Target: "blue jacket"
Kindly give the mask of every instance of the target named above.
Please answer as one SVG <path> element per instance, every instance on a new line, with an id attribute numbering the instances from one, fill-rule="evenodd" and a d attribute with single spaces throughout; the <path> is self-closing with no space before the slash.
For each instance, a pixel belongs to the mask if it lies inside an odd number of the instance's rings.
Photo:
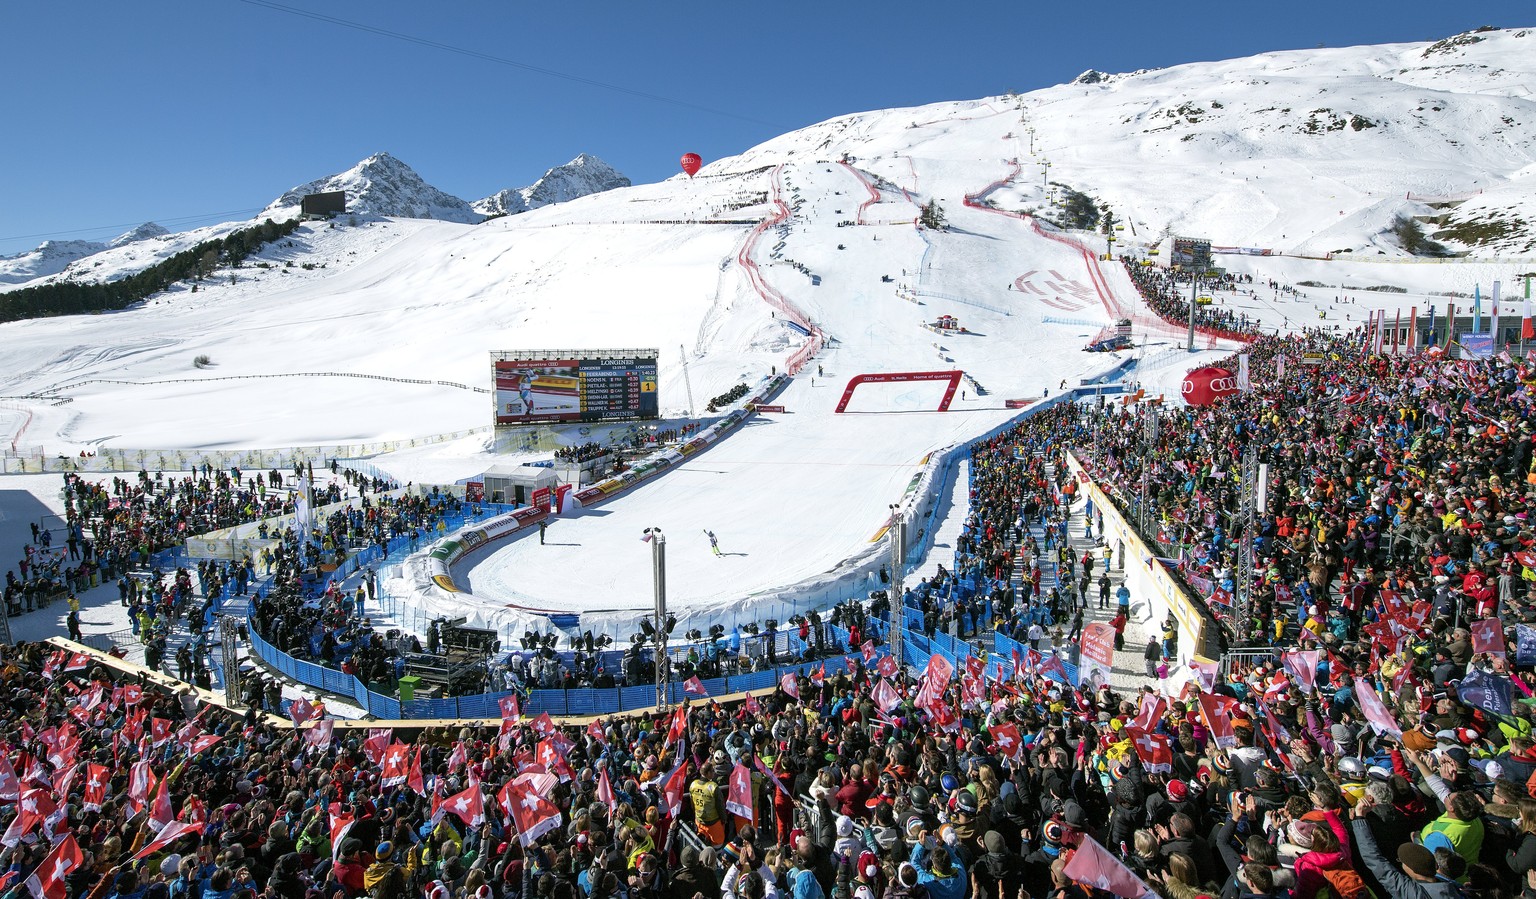
<path id="1" fill-rule="evenodd" d="M 963 899 L 968 891 L 968 878 L 959 857 L 954 850 L 943 844 L 935 847 L 931 852 L 944 852 L 948 854 L 954 874 L 943 878 L 936 876 L 929 861 L 930 852 L 919 843 L 914 846 L 909 860 L 918 871 L 918 883 L 926 888 L 930 899 Z"/>

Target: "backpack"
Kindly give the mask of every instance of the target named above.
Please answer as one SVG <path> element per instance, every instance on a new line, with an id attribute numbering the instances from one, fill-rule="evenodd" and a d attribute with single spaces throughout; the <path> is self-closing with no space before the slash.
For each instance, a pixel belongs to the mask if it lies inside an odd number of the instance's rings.
<path id="1" fill-rule="evenodd" d="M 369 899 L 406 899 L 406 887 L 402 870 L 398 865 L 392 867 L 388 874 L 373 885 L 367 892 Z"/>
<path id="2" fill-rule="evenodd" d="M 1358 872 L 1350 868 L 1337 868 L 1333 869 L 1324 869 L 1320 872 L 1328 882 L 1328 889 L 1335 899 L 1374 899 L 1374 895 Z"/>

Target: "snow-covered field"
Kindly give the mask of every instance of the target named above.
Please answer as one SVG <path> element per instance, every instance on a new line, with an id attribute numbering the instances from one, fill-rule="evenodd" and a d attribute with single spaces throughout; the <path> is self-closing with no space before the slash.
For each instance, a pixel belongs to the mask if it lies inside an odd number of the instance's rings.
<path id="1" fill-rule="evenodd" d="M 394 218 L 315 224 L 192 290 L 184 283 L 127 312 L 0 324 L 0 397 L 58 392 L 67 406 L 8 398 L 0 412 L 0 437 L 55 454 L 102 448 L 250 448 L 392 440 L 486 426 L 491 410 L 487 389 L 492 350 L 653 346 L 660 349 L 660 405 L 669 421 L 700 412 L 709 398 L 779 370 L 804 338 L 755 290 L 737 256 L 781 200 L 791 217 L 757 241 L 752 256 L 768 284 L 824 331 L 829 345 L 781 396 L 788 413 L 758 417 L 727 441 L 616 501 L 551 527 L 548 546 L 524 537 L 477 562 L 469 579 L 486 601 L 566 609 L 634 608 L 650 601 L 650 569 L 640 530 L 660 526 L 669 536 L 669 597 L 680 606 L 714 604 L 817 578 L 865 552 L 925 455 L 991 429 L 1012 415 L 1004 400 L 1045 395 L 1137 357 L 1135 379 L 1175 397 L 1183 371 L 1230 349 L 1183 354 L 1177 326 L 1142 331 L 1129 355 L 1087 355 L 1080 347 L 1136 298 L 1116 263 L 1094 263 L 1072 247 L 1036 236 L 1025 220 L 964 204 L 982 190 L 1001 211 L 1048 211 L 1049 182 L 1061 182 L 1105 200 L 1127 226 L 1115 251 L 1141 255 L 1169 232 L 1307 254 L 1347 249 L 1386 262 L 1222 255 L 1220 264 L 1255 277 L 1254 292 L 1215 297 L 1274 328 L 1356 325 L 1370 309 L 1424 308 L 1434 293 L 1486 291 L 1536 268 L 1513 243 L 1468 262 L 1412 263 L 1382 234 L 1394 214 L 1426 209 L 1406 194 L 1486 191 L 1481 198 L 1529 199 L 1536 139 L 1530 33 L 1505 31 L 1440 51 L 1417 45 L 1301 51 L 1110 78 L 1023 95 L 849 115 L 785 135 L 686 177 L 607 192 L 478 225 Z M 376 456 L 370 461 L 404 481 L 444 483 L 480 474 L 493 459 L 482 436 Z M 951 369 L 972 377 L 949 413 L 935 413 L 940 384 L 865 386 L 846 415 L 832 412 L 847 379 L 859 373 Z M 940 204 L 951 227 L 941 233 L 914 228 L 919 205 Z M 968 333 L 940 336 L 920 324 L 953 314 Z M 131 270 L 123 248 L 92 256 L 103 270 Z M 1330 284 L 1286 296 L 1266 287 L 1268 280 Z M 47 498 L 58 480 L 0 482 Z M 711 556 L 702 529 L 714 529 L 727 556 Z M 1088 265 L 1099 265 L 1110 296 L 1101 295 Z"/>

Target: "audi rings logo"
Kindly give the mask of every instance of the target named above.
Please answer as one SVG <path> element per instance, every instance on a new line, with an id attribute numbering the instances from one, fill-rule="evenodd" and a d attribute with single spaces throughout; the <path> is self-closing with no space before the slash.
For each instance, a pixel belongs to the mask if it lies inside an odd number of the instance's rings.
<path id="1" fill-rule="evenodd" d="M 1237 392 L 1238 388 L 1235 377 L 1212 378 L 1207 384 L 1208 390 L 1217 395 Z M 1194 380 L 1186 379 L 1182 385 L 1182 392 L 1187 395 L 1195 391 L 1196 387 Z"/>

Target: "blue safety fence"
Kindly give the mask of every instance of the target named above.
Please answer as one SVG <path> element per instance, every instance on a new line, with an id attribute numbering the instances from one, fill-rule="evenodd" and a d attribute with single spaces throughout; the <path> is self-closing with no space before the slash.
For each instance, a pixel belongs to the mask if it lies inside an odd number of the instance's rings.
<path id="1" fill-rule="evenodd" d="M 375 692 L 354 676 L 310 662 L 293 659 L 252 632 L 251 647 L 256 656 L 290 680 L 345 697 L 372 716 L 388 720 L 408 719 L 415 720 L 478 718 L 501 718 L 500 700 L 514 694 L 509 691 L 403 702 L 392 696 Z M 564 717 L 600 716 L 653 708 L 657 702 L 654 684 L 608 688 L 536 689 L 519 694 L 521 711 L 526 715 L 547 714 Z M 709 697 L 769 689 L 779 684 L 786 672 L 808 675 L 824 666 L 829 677 L 851 660 L 863 661 L 862 653 L 855 650 L 765 670 L 700 680 Z M 929 656 L 937 653 L 961 671 L 976 648 L 942 633 L 929 637 L 909 631 L 904 636 L 910 666 L 921 670 Z M 988 656 L 988 674 L 996 680 L 1012 676 L 1012 649 L 1024 654 L 1026 647 L 1000 634 L 993 636 L 995 651 Z M 666 700 L 671 705 L 701 696 L 687 693 L 681 680 L 670 682 Z M 827 625 L 827 637 L 840 647 L 847 645 L 849 633 L 839 626 Z M 1077 664 L 1063 662 L 1068 682 L 1077 683 Z M 876 648 L 876 659 L 888 654 L 888 646 Z"/>
<path id="2" fill-rule="evenodd" d="M 372 716 L 387 720 L 422 719 L 501 718 L 500 700 L 514 694 L 502 692 L 404 702 L 373 691 L 354 675 L 290 657 L 254 633 L 250 634 L 252 653 L 286 678 L 348 699 Z M 521 694 L 520 706 L 524 715 L 548 714 L 567 717 L 596 716 L 653 708 L 657 702 L 654 684 L 615 688 L 537 689 Z M 709 697 L 774 688 L 789 671 L 808 676 L 823 665 L 831 676 L 850 659 L 862 659 L 861 653 L 845 653 L 766 670 L 700 680 Z M 681 681 L 670 682 L 666 701 L 673 704 L 702 697 L 687 693 Z"/>

